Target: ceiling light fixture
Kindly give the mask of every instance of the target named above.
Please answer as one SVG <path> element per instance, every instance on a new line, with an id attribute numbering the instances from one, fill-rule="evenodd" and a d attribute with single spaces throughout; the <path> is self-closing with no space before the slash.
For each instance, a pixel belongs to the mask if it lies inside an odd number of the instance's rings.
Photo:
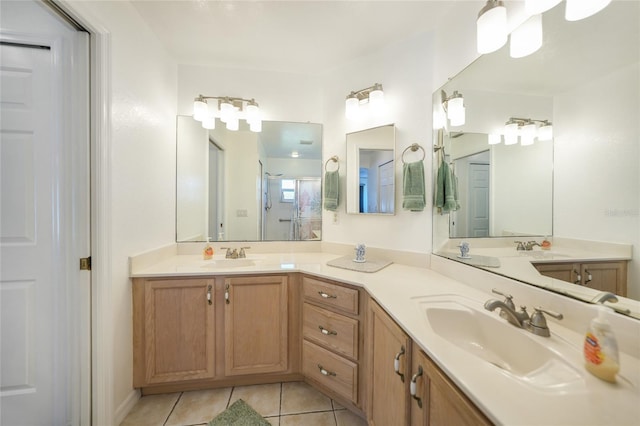
<path id="1" fill-rule="evenodd" d="M 460 126 L 465 124 L 466 118 L 466 112 L 463 95 L 457 91 L 454 91 L 452 95 L 448 97 L 444 90 L 441 90 L 441 100 L 443 108 L 446 113 L 446 117 L 449 119 L 451 126 Z"/>
<path id="2" fill-rule="evenodd" d="M 583 19 L 593 15 L 605 8 L 612 0 L 566 0 L 565 19 L 569 21 L 575 21 Z"/>
<path id="3" fill-rule="evenodd" d="M 507 42 L 507 13 L 503 1 L 497 0 L 488 0 L 484 7 L 478 12 L 477 25 L 477 51 L 481 54 L 491 53 L 501 48 Z"/>
<path id="4" fill-rule="evenodd" d="M 349 119 L 353 120 L 359 118 L 361 114 L 360 106 L 368 103 L 372 111 L 377 112 L 381 112 L 384 108 L 385 102 L 383 89 L 381 84 L 377 83 L 372 86 L 356 91 L 352 91 L 347 95 L 345 103 L 345 116 Z"/>
<path id="5" fill-rule="evenodd" d="M 262 128 L 262 121 L 258 104 L 254 99 L 246 99 L 235 97 L 222 97 L 198 95 L 194 100 L 193 109 L 193 118 L 198 121 L 202 121 L 202 126 L 207 129 L 215 129 L 215 118 L 219 118 L 221 122 L 225 123 L 228 130 L 235 131 L 239 129 L 239 119 L 245 119 L 249 126 L 249 129 L 253 132 L 261 132 Z M 211 107 L 207 101 L 209 99 L 218 100 L 217 108 Z"/>

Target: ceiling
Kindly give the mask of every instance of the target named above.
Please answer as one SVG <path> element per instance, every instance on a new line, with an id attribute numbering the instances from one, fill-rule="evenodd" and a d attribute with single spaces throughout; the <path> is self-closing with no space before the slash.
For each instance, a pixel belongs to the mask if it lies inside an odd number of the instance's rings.
<path id="1" fill-rule="evenodd" d="M 307 0 L 285 1 L 147 0 L 133 0 L 133 5 L 178 63 L 199 65 L 298 73 L 314 75 L 341 65 L 355 58 L 369 54 L 387 46 L 435 28 L 442 16 L 455 1 L 311 1 Z"/>

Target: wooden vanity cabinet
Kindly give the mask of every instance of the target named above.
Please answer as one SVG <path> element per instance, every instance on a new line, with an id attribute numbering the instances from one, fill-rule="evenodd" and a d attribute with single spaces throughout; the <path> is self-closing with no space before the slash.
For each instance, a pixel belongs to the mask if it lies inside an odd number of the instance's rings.
<path id="1" fill-rule="evenodd" d="M 570 262 L 563 262 L 535 263 L 534 265 L 539 272 L 543 275 L 602 291 L 607 291 L 622 296 L 626 297 L 627 287 L 627 261 L 612 261 L 610 262 L 584 262 L 580 263 Z"/>
<path id="2" fill-rule="evenodd" d="M 419 426 L 434 425 L 490 425 L 491 423 L 477 408 L 411 339 L 379 305 L 373 301 L 369 301 L 369 308 L 367 342 L 369 373 L 367 416 L 370 426 L 403 425 Z M 416 389 L 415 397 L 411 395 L 411 384 L 413 380 Z"/>
<path id="3" fill-rule="evenodd" d="M 287 276 L 277 276 L 243 277 L 225 278 L 224 328 L 225 342 L 225 375 L 229 376 L 268 373 L 283 372 L 288 369 L 288 281 Z"/>
<path id="4" fill-rule="evenodd" d="M 297 326 L 300 322 L 299 291 L 289 286 L 290 277 L 286 275 L 262 275 L 254 276 L 191 278 L 134 278 L 133 283 L 133 305 L 134 387 L 143 389 L 144 394 L 227 385 L 275 382 L 300 378 L 300 347 L 289 343 L 301 339 Z"/>
<path id="5" fill-rule="evenodd" d="M 363 305 L 366 299 L 362 297 L 360 289 L 346 285 L 309 276 L 302 276 L 303 309 L 302 316 L 302 370 L 306 380 L 353 410 L 361 414 L 364 403 L 364 384 L 362 356 L 363 350 Z"/>
<path id="6" fill-rule="evenodd" d="M 212 379 L 215 375 L 215 331 L 213 295 L 214 279 L 135 279 L 133 287 L 134 337 L 134 387 L 143 387 L 149 385 L 200 379 Z"/>

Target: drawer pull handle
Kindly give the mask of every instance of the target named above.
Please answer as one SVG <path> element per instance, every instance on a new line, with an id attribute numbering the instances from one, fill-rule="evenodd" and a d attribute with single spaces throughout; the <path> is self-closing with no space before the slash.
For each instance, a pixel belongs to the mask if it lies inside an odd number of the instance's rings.
<path id="1" fill-rule="evenodd" d="M 334 372 L 329 371 L 323 368 L 322 365 L 318 364 L 317 363 L 317 367 L 319 368 L 321 374 L 325 376 L 336 376 L 336 373 Z"/>
<path id="2" fill-rule="evenodd" d="M 319 329 L 322 334 L 327 335 L 337 335 L 337 332 L 335 331 L 330 330 L 323 328 L 325 327 L 319 326 Z"/>
<path id="3" fill-rule="evenodd" d="M 212 286 L 210 285 L 208 285 L 207 292 L 207 301 L 209 305 L 212 305 Z"/>
<path id="4" fill-rule="evenodd" d="M 401 346 L 401 351 L 395 355 L 394 360 L 394 370 L 396 374 L 400 376 L 402 382 L 404 382 L 404 374 L 400 372 L 400 357 L 405 354 L 405 350 L 404 346 Z"/>
<path id="5" fill-rule="evenodd" d="M 225 302 L 226 304 L 230 304 L 230 297 L 229 288 L 229 284 L 227 284 L 225 288 L 224 299 L 225 297 Z"/>
<path id="6" fill-rule="evenodd" d="M 416 396 L 417 392 L 417 383 L 416 385 L 417 378 L 423 375 L 423 370 L 421 366 L 418 367 L 418 372 L 412 376 L 410 384 L 410 393 L 413 399 L 417 401 L 419 408 L 422 408 L 422 400 L 421 398 Z"/>
<path id="7" fill-rule="evenodd" d="M 338 297 L 335 295 L 331 295 L 322 291 L 318 291 L 318 293 L 322 298 L 329 299 L 334 299 Z"/>
<path id="8" fill-rule="evenodd" d="M 593 280 L 593 276 L 592 275 L 589 271 L 585 269 L 585 274 L 586 272 L 587 277 L 585 281 L 585 284 L 587 284 Z"/>

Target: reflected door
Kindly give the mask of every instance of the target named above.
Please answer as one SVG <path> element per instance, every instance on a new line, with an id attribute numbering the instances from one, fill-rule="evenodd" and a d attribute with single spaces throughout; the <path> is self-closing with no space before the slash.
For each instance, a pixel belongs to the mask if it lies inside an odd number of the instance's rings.
<path id="1" fill-rule="evenodd" d="M 394 213 L 394 162 L 391 161 L 379 166 L 379 213 Z"/>
<path id="2" fill-rule="evenodd" d="M 489 214 L 490 210 L 489 199 L 489 183 L 490 165 L 486 164 L 470 164 L 469 169 L 469 221 L 471 234 L 475 237 L 489 237 Z"/>

